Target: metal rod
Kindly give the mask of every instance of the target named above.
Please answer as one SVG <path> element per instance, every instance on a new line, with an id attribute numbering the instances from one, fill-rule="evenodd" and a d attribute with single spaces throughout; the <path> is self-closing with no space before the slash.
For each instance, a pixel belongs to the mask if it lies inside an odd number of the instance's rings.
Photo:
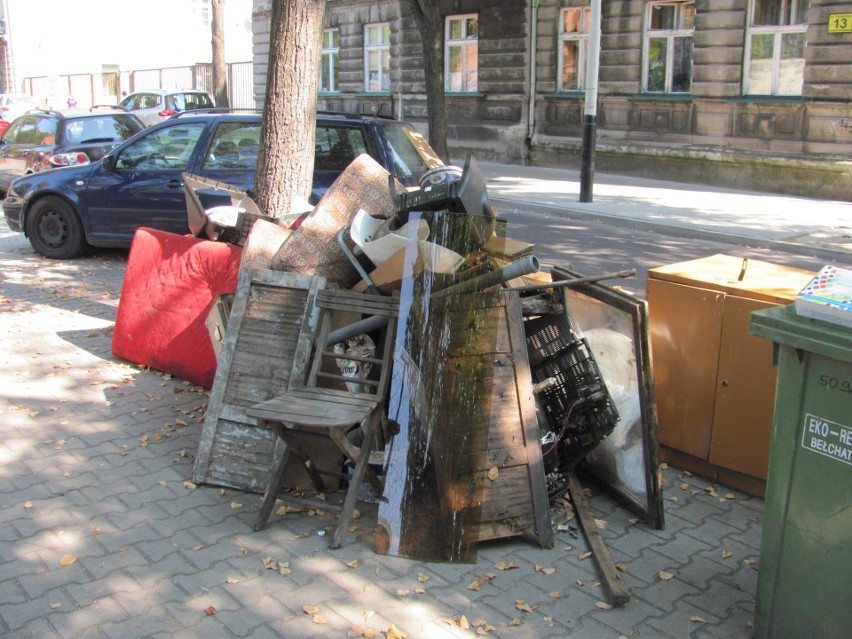
<path id="1" fill-rule="evenodd" d="M 469 293 L 478 292 L 524 275 L 536 272 L 541 268 L 538 259 L 534 256 L 528 256 L 507 265 L 502 269 L 493 271 L 435 292 L 430 296 L 434 300 L 439 300 L 454 295 L 461 295 Z"/>
<path id="2" fill-rule="evenodd" d="M 540 284 L 535 284 L 505 289 L 508 291 L 527 292 L 544 290 L 554 288 L 568 288 L 579 285 L 597 282 L 602 280 L 631 277 L 635 275 L 636 271 L 632 269 L 608 273 L 565 280 L 561 280 Z"/>

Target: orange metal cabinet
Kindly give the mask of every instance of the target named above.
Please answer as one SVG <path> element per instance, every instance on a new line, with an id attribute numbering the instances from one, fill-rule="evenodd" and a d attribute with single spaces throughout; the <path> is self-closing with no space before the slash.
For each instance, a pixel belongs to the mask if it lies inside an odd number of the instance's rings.
<path id="1" fill-rule="evenodd" d="M 705 258 L 651 269 L 648 274 L 649 329 L 655 378 L 661 454 L 663 458 L 683 468 L 761 497 L 765 486 L 775 390 L 775 374 L 771 343 L 748 334 L 748 322 L 752 311 L 790 302 L 813 276 L 813 272 L 727 255 L 716 255 Z"/>

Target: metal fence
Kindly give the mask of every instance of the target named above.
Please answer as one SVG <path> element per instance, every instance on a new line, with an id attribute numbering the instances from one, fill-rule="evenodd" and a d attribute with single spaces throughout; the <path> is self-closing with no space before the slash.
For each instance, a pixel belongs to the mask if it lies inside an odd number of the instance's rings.
<path id="1" fill-rule="evenodd" d="M 188 66 L 128 71 L 111 70 L 100 73 L 32 77 L 24 79 L 24 91 L 37 99 L 42 106 L 54 108 L 66 108 L 70 96 L 74 96 L 77 108 L 86 109 L 94 105 L 117 104 L 125 94 L 147 89 L 162 89 L 166 90 L 195 89 L 205 90 L 212 93 L 212 64 L 205 63 Z M 236 108 L 254 108 L 253 85 L 253 62 L 227 63 L 228 91 L 230 106 Z"/>

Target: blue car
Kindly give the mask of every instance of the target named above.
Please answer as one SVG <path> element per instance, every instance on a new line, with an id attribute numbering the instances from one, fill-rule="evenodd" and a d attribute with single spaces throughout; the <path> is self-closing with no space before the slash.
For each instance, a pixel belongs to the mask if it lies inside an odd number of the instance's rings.
<path id="1" fill-rule="evenodd" d="M 207 113 L 189 112 L 154 125 L 126 141 L 98 161 L 89 165 L 49 170 L 20 178 L 11 183 L 2 209 L 11 230 L 25 233 L 37 253 L 52 259 L 70 259 L 83 254 L 88 247 L 129 247 L 136 229 L 143 226 L 180 234 L 189 233 L 182 173 L 189 173 L 249 190 L 253 189 L 261 122 L 260 114 Z M 366 152 L 406 186 L 417 187 L 420 175 L 443 163 L 420 134 L 403 122 L 377 117 L 321 112 L 317 117 L 314 177 L 311 199 L 314 204 L 355 157 Z"/>

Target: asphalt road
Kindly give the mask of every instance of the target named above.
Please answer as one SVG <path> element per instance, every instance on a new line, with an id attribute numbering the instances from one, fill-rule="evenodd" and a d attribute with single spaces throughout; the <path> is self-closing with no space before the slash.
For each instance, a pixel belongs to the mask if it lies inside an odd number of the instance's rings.
<path id="1" fill-rule="evenodd" d="M 520 205 L 503 200 L 491 200 L 499 216 L 508 220 L 507 236 L 511 238 L 535 244 L 535 254 L 542 264 L 542 271 L 549 271 L 552 266 L 561 265 L 584 275 L 591 275 L 633 268 L 637 272 L 634 277 L 608 283 L 644 298 L 646 286 L 645 282 L 648 269 L 663 265 L 700 258 L 721 253 L 815 271 L 819 270 L 826 263 L 812 257 L 719 242 L 637 230 L 625 226 L 574 219 L 554 213 L 552 207 L 537 207 L 533 204 Z"/>

